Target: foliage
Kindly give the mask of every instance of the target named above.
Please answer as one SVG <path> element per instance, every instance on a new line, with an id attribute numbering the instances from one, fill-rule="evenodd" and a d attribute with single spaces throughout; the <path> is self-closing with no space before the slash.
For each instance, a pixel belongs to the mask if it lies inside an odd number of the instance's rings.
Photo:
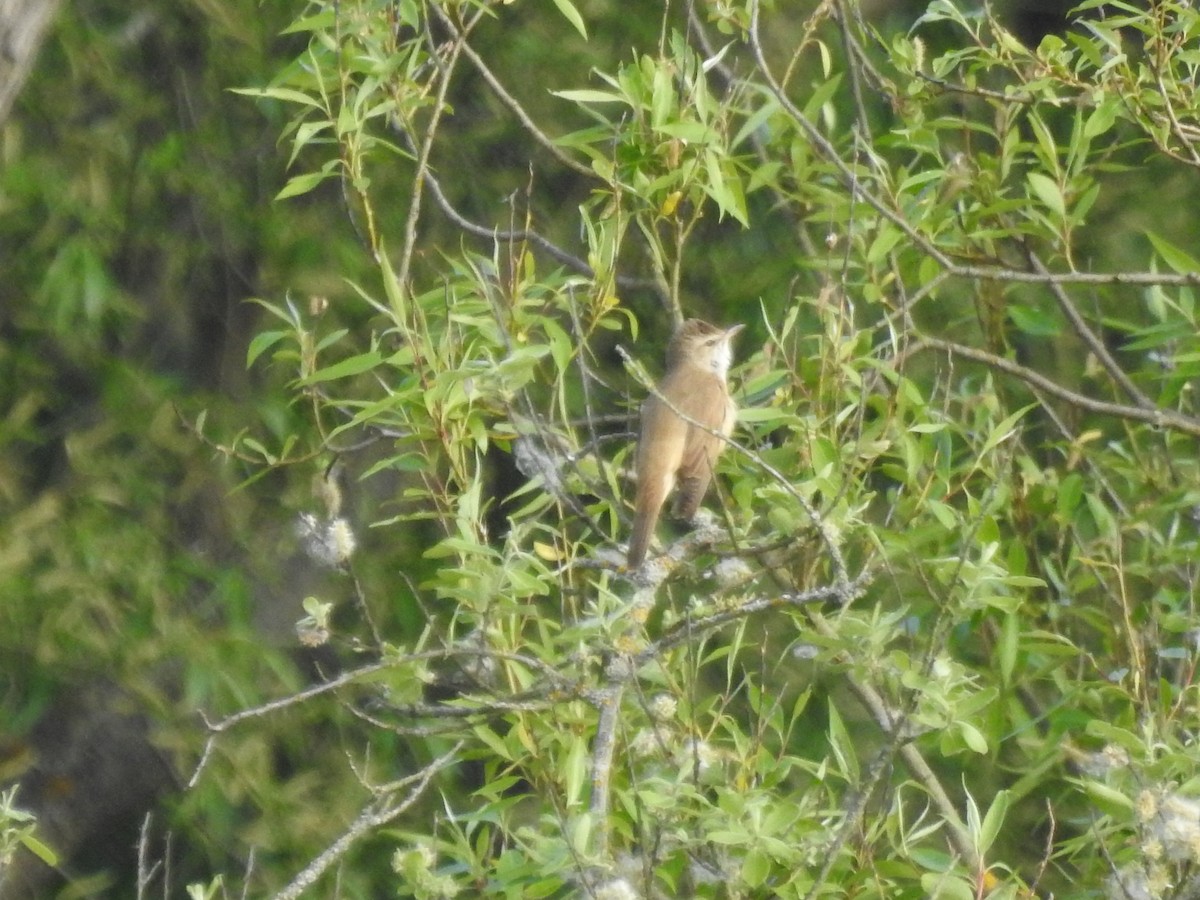
<path id="1" fill-rule="evenodd" d="M 275 450 L 244 439 L 237 450 L 272 468 L 319 458 L 361 479 L 359 517 L 395 534 L 405 577 L 361 577 L 340 499 L 307 525 L 311 543 L 354 584 L 353 615 L 312 601 L 302 634 L 338 646 L 348 667 L 323 687 L 221 724 L 246 728 L 278 708 L 336 702 L 362 721 L 352 745 L 401 737 L 420 764 L 414 774 L 373 752 L 371 788 L 356 822 L 279 895 L 292 897 L 371 833 L 395 850 L 393 886 L 405 895 L 599 896 L 1020 896 L 1074 886 L 1075 896 L 1187 896 L 1196 882 L 1200 788 L 1194 760 L 1196 418 L 1191 386 L 1198 344 L 1186 203 L 1165 204 L 1198 164 L 1194 72 L 1199 15 L 1186 4 L 1081 4 L 1069 31 L 1026 47 L 987 13 L 936 0 L 908 33 L 876 33 L 849 4 L 822 4 L 799 25 L 752 2 L 666 10 L 657 37 L 560 84 L 518 75 L 503 45 L 534 30 L 571 49 L 591 37 L 585 6 L 556 0 L 560 21 L 526 5 L 380 3 L 311 4 L 291 30 L 309 37 L 305 53 L 252 96 L 295 110 L 285 134 L 292 173 L 281 200 L 338 182 L 376 272 L 333 303 L 371 311 L 369 328 L 336 328 L 290 301 L 262 300 L 279 324 L 253 342 L 250 362 L 289 366 L 312 425 Z M 672 315 L 703 313 L 750 322 L 736 377 L 743 414 L 723 467 L 722 518 L 681 539 L 640 579 L 620 565 L 633 401 L 647 389 L 642 366 L 614 367 L 614 341 L 652 366 L 663 319 L 645 311 L 651 302 Z M 471 134 L 458 116 L 484 84 L 518 150 L 496 163 L 529 180 L 503 215 L 462 213 L 476 186 L 454 169 L 455 148 Z M 1126 180 L 1141 168 L 1160 208 L 1131 207 Z M 709 268 L 726 270 L 718 283 L 763 285 L 693 299 Z"/>
<path id="2" fill-rule="evenodd" d="M 34 817 L 29 813 L 16 807 L 14 803 L 15 789 L 10 789 L 0 794 L 0 872 L 4 871 L 11 863 L 18 848 L 24 846 L 52 865 L 57 861 L 52 850 L 40 842 L 35 835 Z"/>
<path id="3" fill-rule="evenodd" d="M 217 414 L 236 407 L 287 429 L 286 399 L 250 403 L 256 387 L 244 368 L 244 334 L 255 329 L 245 295 L 289 285 L 320 286 L 328 262 L 319 214 L 271 208 L 262 176 L 280 126 L 227 90 L 281 64 L 286 10 L 265 11 L 235 2 L 130 4 L 93 0 L 63 8 L 0 141 L 0 250 L 5 276 L 0 286 L 0 511 L 0 790 L 20 780 L 12 810 L 38 813 L 36 838 L 21 825 L 21 846 L 0 887 L 4 897 L 25 871 L 50 872 L 39 860 L 56 858 L 77 896 L 133 896 L 117 868 L 134 869 L 145 782 L 191 765 L 204 734 L 197 709 L 255 704 L 301 685 L 287 645 L 270 637 L 270 603 L 279 581 L 278 540 L 291 547 L 291 521 L 233 491 L 243 474 L 213 466 L 213 452 L 180 425 L 179 408 L 206 404 Z M 192 864 L 201 872 L 229 865 L 258 812 L 237 778 L 190 792 L 178 817 Z M 265 787 L 293 751 L 316 761 L 303 736 L 272 736 L 264 729 L 227 742 L 224 749 Z M 274 790 L 275 809 L 302 790 Z M 168 811 L 154 811 L 155 830 L 168 827 Z M 188 869 L 168 865 L 178 882 Z M 51 897 L 49 882 L 31 893 Z"/>
<path id="4" fill-rule="evenodd" d="M 121 459 L 126 432 L 107 418 L 63 451 L 88 499 L 49 490 L 6 531 L 5 588 L 60 601 L 57 618 L 28 605 L 6 611 L 5 625 L 52 666 L 76 643 L 122 680 L 178 658 L 170 692 L 143 687 L 156 708 L 205 711 L 202 737 L 177 727 L 164 735 L 191 778 L 174 822 L 212 840 L 204 897 L 244 880 L 250 894 L 371 896 L 820 897 L 1193 896 L 1199 883 L 1200 783 L 1196 769 L 1197 556 L 1196 259 L 1190 220 L 1200 107 L 1194 89 L 1200 15 L 1186 3 L 1081 3 L 1065 31 L 1025 43 L 979 5 L 935 0 L 914 21 L 886 22 L 849 0 L 815 4 L 803 18 L 784 5 L 735 0 L 610 13 L 604 3 L 311 1 L 283 36 L 293 58 L 241 87 L 282 133 L 283 189 L 235 231 L 263 256 L 251 371 L 290 382 L 260 413 L 186 398 L 187 432 L 142 370 L 110 372 L 104 409 L 149 423 L 133 457 Z M 663 552 L 640 576 L 623 569 L 633 429 L 671 324 L 685 314 L 746 323 L 733 376 L 741 419 L 697 529 L 659 528 Z M 110 275 L 128 240 L 94 245 L 123 220 L 44 192 L 60 264 L 14 270 L 48 315 L 9 321 L 92 363 L 137 320 L 136 290 Z M 273 569 L 305 686 L 274 652 L 258 593 L 182 551 L 163 484 L 211 450 L 242 483 L 220 506 L 254 562 Z M 36 440 L 39 418 L 16 401 L 4 404 L 11 442 Z M 135 508 L 153 482 L 153 515 L 112 528 L 112 508 Z M 47 363 L 12 350 L 0 363 L 24 375 Z M 170 598 L 199 596 L 188 617 L 171 615 Z"/>

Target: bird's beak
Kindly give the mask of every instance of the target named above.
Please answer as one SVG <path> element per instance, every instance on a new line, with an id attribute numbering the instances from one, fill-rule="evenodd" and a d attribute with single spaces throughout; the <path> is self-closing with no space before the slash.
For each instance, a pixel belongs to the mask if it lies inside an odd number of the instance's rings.
<path id="1" fill-rule="evenodd" d="M 739 332 L 745 328 L 745 323 L 739 323 L 727 329 L 725 333 L 726 337 L 726 341 L 731 341 Z"/>

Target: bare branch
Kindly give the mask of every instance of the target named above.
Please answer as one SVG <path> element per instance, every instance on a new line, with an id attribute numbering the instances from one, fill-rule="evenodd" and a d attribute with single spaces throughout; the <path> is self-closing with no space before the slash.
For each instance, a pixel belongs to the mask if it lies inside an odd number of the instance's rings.
<path id="1" fill-rule="evenodd" d="M 465 742 L 460 740 L 448 751 L 431 762 L 421 770 L 395 783 L 396 789 L 409 785 L 413 786 L 401 800 L 393 801 L 390 796 L 377 799 L 366 806 L 349 828 L 324 851 L 295 876 L 285 888 L 274 895 L 275 900 L 294 900 L 315 883 L 328 869 L 348 852 L 356 841 L 397 818 L 410 808 L 422 794 L 436 775 L 457 760 L 458 754 Z"/>
<path id="2" fill-rule="evenodd" d="M 596 177 L 596 173 L 567 154 L 547 135 L 541 130 L 516 99 L 505 88 L 483 59 L 470 45 L 460 33 L 449 16 L 444 12 L 439 4 L 431 4 L 431 8 L 436 12 L 442 24 L 450 30 L 456 38 L 461 39 L 463 52 L 480 73 L 498 98 L 516 117 L 527 132 L 562 165 L 590 180 Z"/>
<path id="3" fill-rule="evenodd" d="M 938 350 L 983 364 L 998 371 L 1017 377 L 1049 395 L 1087 411 L 1140 422 L 1200 437 L 1200 420 L 1170 410 L 1138 407 L 1098 400 L 1065 388 L 1041 374 L 1012 361 L 981 350 L 941 339 L 927 337 L 916 341 L 897 357 L 896 365 L 900 366 L 909 357 L 926 350 Z"/>

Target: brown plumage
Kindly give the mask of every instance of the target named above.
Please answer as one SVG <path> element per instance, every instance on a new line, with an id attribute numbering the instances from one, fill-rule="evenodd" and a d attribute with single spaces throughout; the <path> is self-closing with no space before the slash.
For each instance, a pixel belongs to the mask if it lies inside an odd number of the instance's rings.
<path id="1" fill-rule="evenodd" d="M 644 559 L 663 504 L 673 490 L 677 490 L 671 515 L 688 521 L 694 517 L 711 481 L 716 460 L 725 442 L 707 430 L 698 428 L 679 416 L 671 407 L 715 432 L 728 436 L 734 425 L 736 407 L 728 392 L 727 373 L 732 357 L 731 340 L 743 326 L 721 329 L 697 319 L 688 319 L 676 330 L 668 346 L 666 371 L 657 388 L 670 405 L 652 394 L 643 404 L 637 456 L 637 486 L 634 523 L 626 562 L 631 569 L 639 567 Z"/>

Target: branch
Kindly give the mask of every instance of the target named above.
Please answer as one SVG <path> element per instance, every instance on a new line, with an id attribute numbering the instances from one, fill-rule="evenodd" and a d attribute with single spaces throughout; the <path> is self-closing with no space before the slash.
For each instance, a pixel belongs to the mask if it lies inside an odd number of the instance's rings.
<path id="1" fill-rule="evenodd" d="M 841 604 L 843 596 L 848 589 L 855 597 L 864 592 L 873 579 L 874 571 L 865 571 L 844 585 L 837 583 L 799 592 L 787 592 L 770 595 L 761 595 L 738 605 L 701 618 L 686 618 L 668 630 L 658 639 L 632 657 L 634 667 L 639 667 L 660 658 L 666 650 L 728 624 L 748 617 L 756 613 L 784 607 L 799 607 L 831 601 Z"/>
<path id="2" fill-rule="evenodd" d="M 187 785 L 188 790 L 196 785 L 211 756 L 220 735 L 245 721 L 273 714 L 352 685 L 379 672 L 402 665 L 431 660 L 446 660 L 461 656 L 476 658 L 484 654 L 500 660 L 524 664 L 542 676 L 544 687 L 502 699 L 492 696 L 475 707 L 412 704 L 393 708 L 407 716 L 432 718 L 468 718 L 473 716 L 494 714 L 498 711 L 526 711 L 544 708 L 559 694 L 575 699 L 579 694 L 570 681 L 547 663 L 528 655 L 498 651 L 484 650 L 477 646 L 455 646 L 414 653 L 369 664 L 344 673 L 330 680 L 258 706 L 242 710 L 212 722 L 201 713 L 209 734 L 199 762 Z"/>
<path id="3" fill-rule="evenodd" d="M 793 119 L 815 150 L 838 171 L 843 183 L 853 197 L 859 198 L 906 235 L 920 251 L 926 254 L 953 276 L 971 279 L 1047 285 L 1086 284 L 1094 285 L 1173 286 L 1200 286 L 1200 272 L 1181 273 L 1176 275 L 1148 272 L 1115 273 L 1049 272 L 1029 272 L 994 266 L 961 265 L 914 227 L 907 219 L 865 188 L 856 174 L 843 160 L 835 147 L 789 98 L 767 65 L 759 33 L 760 0 L 751 0 L 751 21 L 748 35 L 756 65 L 772 93 L 784 111 Z"/>
<path id="4" fill-rule="evenodd" d="M 970 87 L 949 81 L 943 78 L 933 76 L 921 71 L 915 71 L 916 76 L 929 84 L 949 93 L 956 93 L 993 100 L 1007 104 L 1013 104 L 1031 105 L 1035 102 L 1033 97 L 1016 93 L 1009 94 L 1004 92 L 975 86 Z"/>
<path id="5" fill-rule="evenodd" d="M 847 590 L 841 583 L 808 591 L 757 597 L 732 609 L 723 610 L 701 619 L 686 619 L 635 655 L 614 657 L 605 670 L 607 685 L 591 694 L 588 700 L 600 711 L 592 753 L 592 792 L 590 805 L 595 837 L 593 851 L 602 859 L 607 858 L 609 834 L 608 819 L 611 789 L 611 772 L 622 699 L 626 685 L 642 667 L 660 660 L 667 649 L 689 641 L 702 638 L 706 633 L 759 612 L 786 606 L 800 606 L 828 600 L 841 601 Z M 850 590 L 860 594 L 870 581 L 872 574 L 864 572 L 850 584 Z"/>
<path id="6" fill-rule="evenodd" d="M 419 771 L 395 784 L 397 789 L 408 784 L 413 784 L 412 788 L 402 800 L 396 803 L 375 801 L 369 804 L 347 830 L 313 861 L 296 875 L 288 885 L 274 896 L 274 900 L 295 900 L 337 861 L 349 851 L 353 843 L 370 832 L 396 819 L 411 807 L 424 791 L 436 774 L 450 765 L 455 759 L 464 742 L 460 740 L 455 746 Z"/>
<path id="7" fill-rule="evenodd" d="M 439 182 L 432 172 L 427 172 L 425 182 L 436 202 L 452 223 L 462 230 L 477 237 L 486 238 L 503 243 L 529 242 L 560 263 L 590 279 L 595 278 L 594 270 L 582 259 L 562 249 L 539 233 L 531 229 L 504 231 L 480 225 L 469 220 L 456 210 L 443 191 Z M 618 285 L 627 290 L 659 290 L 659 285 L 653 279 L 642 279 L 617 275 L 616 280 Z"/>
<path id="8" fill-rule="evenodd" d="M 938 350 L 974 361 L 1022 380 L 1031 386 L 1074 406 L 1092 412 L 1145 423 L 1156 427 L 1170 429 L 1194 436 L 1200 436 L 1200 419 L 1156 407 L 1148 408 L 1097 400 L 1063 387 L 1041 374 L 1002 357 L 980 350 L 937 338 L 923 338 L 913 343 L 895 359 L 899 368 L 907 358 L 925 350 Z"/>
<path id="9" fill-rule="evenodd" d="M 0 63 L 0 127 L 6 121 L 12 106 L 34 65 L 40 48 L 62 0 L 10 0 L 0 4 Z"/>
<path id="10" fill-rule="evenodd" d="M 597 693 L 593 701 L 599 711 L 599 715 L 592 755 L 592 790 L 590 806 L 595 836 L 593 850 L 600 859 L 605 860 L 609 858 L 609 834 L 608 819 L 611 789 L 611 771 L 621 704 L 625 683 L 634 671 L 633 667 L 624 667 L 619 665 L 609 666 L 623 671 L 613 679 L 615 683 Z"/>
<path id="11" fill-rule="evenodd" d="M 1155 407 L 1154 402 L 1138 388 L 1110 354 L 1106 346 L 1091 329 L 1070 300 L 1061 284 L 1050 284 L 1050 289 L 1060 308 L 1071 324 L 1076 333 L 1087 345 L 1113 379 L 1140 408 L 1151 409 Z M 1041 259 L 1027 246 L 1025 250 L 1028 259 L 1035 270 L 1042 274 L 1049 274 Z"/>
<path id="12" fill-rule="evenodd" d="M 1175 154 L 1174 158 L 1194 167 L 1200 167 L 1200 156 L 1192 139 L 1187 136 L 1183 127 L 1176 115 L 1173 102 L 1162 78 L 1163 54 L 1170 54 L 1163 41 L 1163 36 L 1160 32 L 1155 42 L 1157 50 L 1153 64 L 1154 78 L 1156 87 L 1172 131 L 1181 144 L 1188 150 L 1188 156 L 1184 159 L 1181 154 Z"/>
<path id="13" fill-rule="evenodd" d="M 408 290 L 408 279 L 417 240 L 417 223 L 419 218 L 423 188 L 430 171 L 429 163 L 434 139 L 442 114 L 447 107 L 446 101 L 453 71 L 471 28 L 479 21 L 483 10 L 459 33 L 452 45 L 449 60 L 443 63 L 435 48 L 430 55 L 437 62 L 441 77 L 441 81 L 433 107 L 432 117 L 426 128 L 423 141 L 418 154 L 416 171 L 413 178 L 412 191 L 405 226 L 405 239 L 396 278 L 399 291 L 406 294 Z"/>
<path id="14" fill-rule="evenodd" d="M 503 86 L 484 61 L 466 41 L 465 35 L 461 35 L 451 19 L 442 9 L 440 4 L 434 3 L 432 7 L 445 27 L 457 38 L 461 40 L 463 52 L 478 70 L 500 101 L 512 111 L 526 131 L 561 164 L 590 180 L 596 177 L 596 173 L 586 166 L 575 160 L 559 148 L 550 137 L 541 130 L 520 104 Z"/>
<path id="15" fill-rule="evenodd" d="M 867 710 L 882 732 L 897 745 L 897 751 L 912 777 L 926 790 L 949 828 L 950 840 L 956 851 L 972 870 L 979 870 L 980 861 L 970 834 L 950 797 L 946 794 L 937 775 L 930 767 L 914 744 L 908 741 L 903 733 L 904 716 L 894 713 L 877 690 L 849 673 L 846 680 L 851 690 Z M 837 631 L 819 611 L 811 610 L 810 617 L 819 634 L 827 638 L 839 639 Z"/>

